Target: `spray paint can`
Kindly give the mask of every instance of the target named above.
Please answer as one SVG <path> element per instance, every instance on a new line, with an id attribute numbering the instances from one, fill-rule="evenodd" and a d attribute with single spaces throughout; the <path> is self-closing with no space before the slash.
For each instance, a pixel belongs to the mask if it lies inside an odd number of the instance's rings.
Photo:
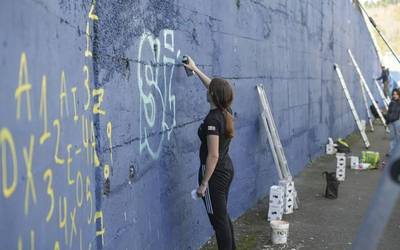
<path id="1" fill-rule="evenodd" d="M 189 63 L 189 59 L 187 55 L 184 55 L 182 58 L 182 62 L 183 64 L 187 64 Z M 185 70 L 188 77 L 192 76 L 193 74 L 194 76 L 194 72 L 191 70 L 185 67 Z"/>

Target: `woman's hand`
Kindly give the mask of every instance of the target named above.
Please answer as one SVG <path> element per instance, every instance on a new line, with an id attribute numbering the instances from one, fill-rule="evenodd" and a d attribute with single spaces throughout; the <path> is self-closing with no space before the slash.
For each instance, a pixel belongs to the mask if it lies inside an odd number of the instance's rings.
<path id="1" fill-rule="evenodd" d="M 208 188 L 208 184 L 204 184 L 202 183 L 197 189 L 197 195 L 200 197 L 204 197 L 207 189 Z"/>
<path id="2" fill-rule="evenodd" d="M 187 56 L 187 63 L 183 63 L 184 67 L 189 70 L 193 71 L 195 75 L 197 75 L 207 89 L 208 89 L 209 85 L 211 81 L 211 79 L 198 68 L 195 63 L 193 59 L 189 56 Z"/>
<path id="3" fill-rule="evenodd" d="M 191 57 L 187 56 L 188 60 L 187 63 L 182 64 L 185 65 L 183 66 L 190 70 L 194 72 L 197 70 L 197 67 L 195 63 Z"/>

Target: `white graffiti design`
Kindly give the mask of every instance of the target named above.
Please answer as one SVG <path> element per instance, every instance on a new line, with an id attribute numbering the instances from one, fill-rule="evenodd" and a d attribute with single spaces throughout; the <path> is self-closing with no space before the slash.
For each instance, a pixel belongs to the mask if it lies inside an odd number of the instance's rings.
<path id="1" fill-rule="evenodd" d="M 180 55 L 180 50 L 175 51 L 174 38 L 174 34 L 173 30 L 163 30 L 163 43 L 161 43 L 159 38 L 155 37 L 149 32 L 144 32 L 140 38 L 138 54 L 137 74 L 140 97 L 140 154 L 146 148 L 153 160 L 159 157 L 163 142 L 165 138 L 165 134 L 167 134 L 167 139 L 170 140 L 170 136 L 176 124 L 176 101 L 175 96 L 172 91 L 172 83 L 176 60 Z M 159 81 L 159 68 L 163 66 L 163 81 Z M 160 61 L 161 53 L 163 54 L 161 64 Z M 162 134 L 159 136 L 152 136 L 159 133 Z M 163 48 L 161 52 L 161 44 L 163 44 Z"/>

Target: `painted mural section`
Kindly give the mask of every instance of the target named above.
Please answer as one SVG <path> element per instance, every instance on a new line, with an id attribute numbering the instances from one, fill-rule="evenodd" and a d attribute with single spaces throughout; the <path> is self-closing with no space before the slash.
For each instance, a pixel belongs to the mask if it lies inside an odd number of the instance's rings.
<path id="1" fill-rule="evenodd" d="M 206 92 L 196 77 L 187 77 L 181 63 L 182 55 L 190 54 L 207 74 L 226 78 L 233 84 L 235 91 L 234 109 L 236 120 L 236 134 L 231 147 L 231 155 L 236 168 L 228 207 L 233 218 L 239 216 L 267 193 L 269 186 L 278 180 L 262 127 L 258 119 L 259 110 L 256 84 L 261 83 L 265 85 L 292 173 L 298 174 L 310 160 L 321 154 L 328 137 L 346 136 L 356 128 L 352 115 L 333 69 L 334 62 L 340 65 L 359 114 L 365 119 L 366 115 L 356 72 L 346 51 L 351 49 L 372 91 L 378 93 L 371 79 L 379 74 L 379 64 L 373 44 L 358 7 L 348 0 L 334 1 L 264 1 L 260 0 L 188 1 L 137 0 L 127 1 L 39 1 L 20 0 L 0 3 L 0 139 L 1 170 L 0 221 L 1 242 L 5 249 L 197 249 L 212 233 L 203 205 L 191 199 L 190 192 L 196 186 L 199 163 L 197 129 L 207 113 Z"/>
<path id="2" fill-rule="evenodd" d="M 95 2 L 80 4 L 72 2 L 62 4 L 54 1 L 3 1 L 0 8 L 1 72 L 4 78 L 0 85 L 0 126 L 1 180 L 2 192 L 0 204 L 1 221 L 0 226 L 2 249 L 93 249 L 101 247 L 104 240 L 104 214 L 101 208 L 101 196 L 102 188 L 96 178 L 106 171 L 111 162 L 108 156 L 98 154 L 97 136 L 99 132 L 97 122 L 99 116 L 107 116 L 102 104 L 104 89 L 93 84 L 93 48 L 92 44 L 93 24 L 99 19 L 95 12 Z"/>

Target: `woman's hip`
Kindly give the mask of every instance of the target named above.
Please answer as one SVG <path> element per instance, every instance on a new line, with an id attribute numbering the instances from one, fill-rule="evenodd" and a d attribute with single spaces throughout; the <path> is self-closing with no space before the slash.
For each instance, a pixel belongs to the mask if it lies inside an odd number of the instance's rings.
<path id="1" fill-rule="evenodd" d="M 220 166 L 217 165 L 214 171 L 209 180 L 209 186 L 218 187 L 222 189 L 224 189 L 229 186 L 232 180 L 234 175 L 233 166 L 229 168 L 224 167 Z M 198 180 L 199 184 L 200 184 L 205 173 L 206 167 L 205 165 L 201 165 L 199 169 Z"/>

